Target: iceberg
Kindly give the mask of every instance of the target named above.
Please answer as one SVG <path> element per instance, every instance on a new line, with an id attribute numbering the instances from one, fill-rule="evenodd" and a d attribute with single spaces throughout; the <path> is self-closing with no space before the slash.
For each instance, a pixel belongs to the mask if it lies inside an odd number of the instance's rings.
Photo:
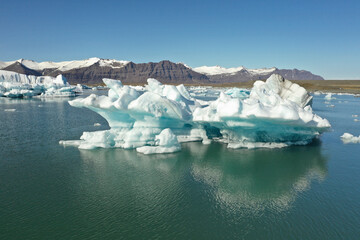
<path id="1" fill-rule="evenodd" d="M 349 133 L 345 133 L 340 137 L 344 144 L 345 142 L 345 144 L 352 143 L 360 143 L 360 136 L 357 137 Z"/>
<path id="2" fill-rule="evenodd" d="M 98 96 L 92 93 L 89 97 L 68 101 L 71 106 L 80 108 L 84 107 L 96 112 L 106 119 L 110 126 L 109 130 L 90 132 L 84 132 L 80 140 L 60 141 L 63 145 L 75 145 L 82 149 L 107 148 L 117 147 L 127 149 L 135 148 L 138 152 L 146 154 L 175 152 L 181 149 L 180 142 L 200 141 L 207 145 L 213 141 L 219 141 L 225 143 L 230 148 L 276 148 L 294 145 L 304 145 L 308 143 L 331 127 L 330 123 L 313 112 L 311 106 L 312 98 L 304 88 L 283 78 L 281 75 L 273 74 L 265 81 L 256 81 L 250 92 L 237 89 L 220 91 L 219 96 L 214 100 L 197 99 L 196 95 L 190 94 L 184 85 L 175 86 L 169 85 L 164 85 L 155 79 L 148 79 L 148 84 L 140 90 L 124 85 L 120 81 L 111 79 L 102 79 L 109 89 L 107 96 Z"/>
<path id="3" fill-rule="evenodd" d="M 9 71 L 0 70 L 0 97 L 18 98 L 38 96 L 45 97 L 75 97 L 75 87 L 71 87 L 66 78 L 62 75 L 58 75 L 57 77 L 45 76 L 37 76 L 21 74 Z"/>

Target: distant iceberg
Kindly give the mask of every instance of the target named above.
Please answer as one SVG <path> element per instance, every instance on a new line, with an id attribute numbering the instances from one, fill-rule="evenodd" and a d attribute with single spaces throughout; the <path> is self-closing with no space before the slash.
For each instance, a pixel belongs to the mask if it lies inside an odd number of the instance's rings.
<path id="1" fill-rule="evenodd" d="M 345 142 L 345 144 L 352 143 L 360 143 L 360 136 L 357 137 L 349 133 L 345 133 L 340 137 L 344 144 Z"/>
<path id="2" fill-rule="evenodd" d="M 9 71 L 0 70 L 0 97 L 18 98 L 38 96 L 45 97 L 74 97 L 76 87 L 70 86 L 66 79 L 63 75 L 58 75 L 57 77 L 45 76 L 37 76 L 21 74 Z"/>
<path id="3" fill-rule="evenodd" d="M 110 130 L 91 132 L 84 132 L 79 141 L 59 141 L 65 145 L 75 145 L 82 149 L 91 149 L 99 147 L 106 148 L 118 147 L 128 149 L 135 148 L 140 152 L 147 154 L 152 153 L 167 153 L 181 150 L 180 142 L 200 141 L 207 145 L 212 141 L 218 141 L 228 144 L 228 148 L 255 148 L 259 147 L 274 148 L 283 147 L 291 145 L 302 145 L 310 143 L 313 139 L 330 128 L 329 122 L 313 113 L 311 106 L 312 98 L 304 88 L 283 78 L 281 75 L 273 74 L 268 78 L 266 82 L 256 81 L 251 92 L 235 89 L 220 93 L 214 101 L 198 100 L 195 95 L 190 95 L 184 85 L 175 86 L 162 84 L 154 79 L 148 79 L 148 83 L 142 91 L 123 85 L 120 80 L 102 79 L 110 89 L 107 96 L 98 96 L 94 94 L 87 97 L 69 101 L 70 105 L 76 107 L 85 107 L 96 112 L 105 118 L 109 124 Z"/>

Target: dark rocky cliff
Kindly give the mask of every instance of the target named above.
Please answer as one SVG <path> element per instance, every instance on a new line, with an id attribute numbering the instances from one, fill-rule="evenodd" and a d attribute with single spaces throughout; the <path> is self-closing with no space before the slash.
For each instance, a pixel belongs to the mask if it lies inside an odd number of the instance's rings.
<path id="1" fill-rule="evenodd" d="M 68 79 L 70 83 L 95 84 L 101 84 L 103 78 L 109 78 L 121 80 L 124 84 L 145 84 L 148 78 L 154 78 L 165 83 L 176 84 L 182 83 L 189 84 L 203 84 L 210 83 L 209 78 L 205 75 L 196 72 L 186 67 L 182 64 L 178 64 L 168 61 L 162 61 L 154 64 L 153 62 L 136 64 L 131 62 L 120 68 L 102 67 L 97 63 L 89 67 L 74 69 L 65 72 L 57 71 L 48 72 L 47 75 L 55 76 L 59 74 L 63 74 Z"/>
<path id="2" fill-rule="evenodd" d="M 35 70 L 28 68 L 22 64 L 18 62 L 16 62 L 2 69 L 3 70 L 11 71 L 16 72 L 22 74 L 38 76 L 39 76 L 43 75 L 39 72 Z"/>

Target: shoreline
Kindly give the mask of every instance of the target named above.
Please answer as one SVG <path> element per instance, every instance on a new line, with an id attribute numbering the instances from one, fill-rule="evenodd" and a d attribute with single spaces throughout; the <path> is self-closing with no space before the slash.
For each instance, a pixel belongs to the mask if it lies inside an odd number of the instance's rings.
<path id="1" fill-rule="evenodd" d="M 314 92 L 319 91 L 325 93 L 343 93 L 356 94 L 360 94 L 360 80 L 292 80 L 290 81 L 298 84 L 303 87 L 309 92 Z M 212 84 L 200 85 L 202 84 L 197 85 L 183 84 L 186 86 L 202 86 L 221 87 L 225 87 L 230 88 L 228 87 L 248 88 L 252 88 L 255 81 L 250 81 L 248 82 L 229 83 L 219 84 Z"/>
<path id="2" fill-rule="evenodd" d="M 341 93 L 356 94 L 360 94 L 360 80 L 290 80 L 290 81 L 298 84 L 303 87 L 309 92 L 314 92 L 319 91 L 325 93 Z M 252 81 L 232 83 L 214 84 L 200 84 L 202 83 L 195 84 L 184 84 L 184 86 L 189 87 L 203 87 L 226 88 L 230 88 L 234 87 L 250 89 L 253 87 L 255 80 Z M 123 85 L 139 86 L 143 86 L 147 83 L 136 83 L 130 84 L 126 83 Z M 97 85 L 86 85 L 90 87 L 104 86 L 104 84 Z M 179 85 L 180 84 L 162 83 L 169 85 Z"/>

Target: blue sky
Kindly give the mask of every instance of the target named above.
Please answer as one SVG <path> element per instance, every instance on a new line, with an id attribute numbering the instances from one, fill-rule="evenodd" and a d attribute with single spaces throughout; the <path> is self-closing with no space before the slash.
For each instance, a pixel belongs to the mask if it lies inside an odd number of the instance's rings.
<path id="1" fill-rule="evenodd" d="M 142 62 L 169 60 L 176 62 L 183 62 L 193 67 L 204 65 L 218 65 L 226 67 L 244 66 L 250 68 L 272 67 L 305 69 L 321 75 L 327 79 L 360 79 L 360 1 L 307 0 L 249 1 L 199 1 L 195 0 L 169 1 L 140 1 L 136 0 L 118 1 L 27 1 L 21 0 L 15 1 L 3 0 L 0 6 L 0 61 L 7 61 L 22 58 L 38 61 L 56 61 L 80 59 L 95 57 Z"/>

